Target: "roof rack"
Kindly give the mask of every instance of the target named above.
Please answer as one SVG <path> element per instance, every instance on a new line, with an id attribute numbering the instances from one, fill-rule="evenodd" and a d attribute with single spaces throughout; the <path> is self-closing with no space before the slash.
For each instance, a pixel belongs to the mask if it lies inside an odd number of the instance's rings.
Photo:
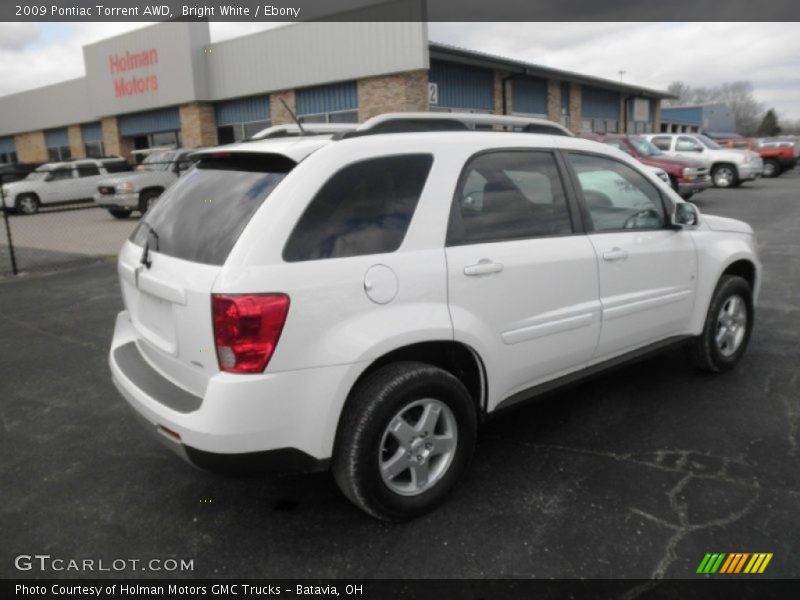
<path id="1" fill-rule="evenodd" d="M 370 119 L 354 130 L 345 133 L 339 137 L 346 138 L 389 133 L 401 133 L 435 131 L 469 131 L 479 127 L 489 127 L 494 130 L 567 136 L 573 135 L 568 129 L 558 123 L 545 119 L 514 116 L 465 113 L 408 112 L 406 113 L 387 113 Z"/>
<path id="2" fill-rule="evenodd" d="M 303 123 L 302 131 L 296 124 L 277 125 L 272 126 L 260 131 L 246 139 L 245 141 L 254 141 L 277 138 L 294 137 L 305 135 L 336 134 L 342 134 L 356 129 L 358 125 L 354 123 Z"/>

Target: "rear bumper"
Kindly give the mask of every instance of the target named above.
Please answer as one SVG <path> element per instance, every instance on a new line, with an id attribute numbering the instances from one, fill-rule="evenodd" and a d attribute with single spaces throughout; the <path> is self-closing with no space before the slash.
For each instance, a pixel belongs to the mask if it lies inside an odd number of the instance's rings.
<path id="1" fill-rule="evenodd" d="M 331 455 L 338 418 L 347 395 L 360 370 L 358 365 L 335 366 L 267 374 L 243 375 L 219 373 L 209 378 L 202 396 L 193 395 L 170 380 L 153 365 L 139 349 L 136 333 L 126 311 L 118 314 L 109 360 L 113 381 L 121 394 L 156 438 L 184 459 L 201 468 L 230 471 L 309 471 L 325 468 Z"/>
<path id="2" fill-rule="evenodd" d="M 138 209 L 139 205 L 139 197 L 138 193 L 97 194 L 96 193 L 93 198 L 96 205 L 106 208 Z"/>

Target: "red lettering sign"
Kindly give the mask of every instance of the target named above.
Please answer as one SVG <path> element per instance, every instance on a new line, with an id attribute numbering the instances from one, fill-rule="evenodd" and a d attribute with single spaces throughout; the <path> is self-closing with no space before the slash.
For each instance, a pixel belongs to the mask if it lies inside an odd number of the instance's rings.
<path id="1" fill-rule="evenodd" d="M 108 56 L 110 74 L 123 74 L 133 70 L 143 69 L 157 65 L 159 61 L 158 49 L 153 48 L 139 52 L 131 52 L 127 51 L 123 54 L 115 54 Z M 142 76 L 120 77 L 115 78 L 113 82 L 115 97 L 121 97 L 156 92 L 159 86 L 158 78 L 155 74 Z"/>

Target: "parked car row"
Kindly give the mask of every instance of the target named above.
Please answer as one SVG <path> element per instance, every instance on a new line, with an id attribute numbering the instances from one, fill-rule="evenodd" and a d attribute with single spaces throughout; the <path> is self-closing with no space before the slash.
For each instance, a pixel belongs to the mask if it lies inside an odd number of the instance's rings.
<path id="1" fill-rule="evenodd" d="M 108 157 L 97 159 L 83 159 L 63 162 L 47 163 L 30 172 L 22 179 L 3 185 L 1 191 L 5 208 L 13 209 L 20 214 L 35 214 L 43 206 L 54 206 L 91 201 L 101 180 L 112 174 L 133 170 L 131 165 L 121 157 Z"/>
<path id="2" fill-rule="evenodd" d="M 114 218 L 127 218 L 134 210 L 144 214 L 167 187 L 192 165 L 188 155 L 198 149 L 161 149 L 148 153 L 142 164 L 134 167 L 121 157 L 108 157 L 97 159 L 82 159 L 23 167 L 9 164 L 8 173 L 2 173 L 10 179 L 3 186 L 3 196 L 6 207 L 26 215 L 35 214 L 40 208 L 93 201 L 97 205 L 106 208 Z M 11 181 L 12 176 L 18 180 Z"/>

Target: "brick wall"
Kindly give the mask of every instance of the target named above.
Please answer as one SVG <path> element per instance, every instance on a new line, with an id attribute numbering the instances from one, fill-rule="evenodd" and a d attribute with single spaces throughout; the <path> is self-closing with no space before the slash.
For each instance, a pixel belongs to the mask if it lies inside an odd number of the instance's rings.
<path id="1" fill-rule="evenodd" d="M 653 132 L 657 133 L 661 131 L 661 99 L 654 99 L 652 100 L 655 104 L 654 110 L 653 125 Z"/>
<path id="2" fill-rule="evenodd" d="M 292 111 L 296 112 L 296 98 L 294 89 L 285 91 L 270 93 L 270 103 L 271 121 L 272 125 L 277 125 L 292 124 L 295 122 L 290 113 L 286 109 L 280 99 L 283 99 Z"/>
<path id="3" fill-rule="evenodd" d="M 428 75 L 426 69 L 358 80 L 359 121 L 363 122 L 370 118 L 389 112 L 421 112 L 428 111 Z"/>
<path id="4" fill-rule="evenodd" d="M 68 137 L 71 156 L 74 159 L 81 158 L 85 158 L 85 148 L 83 143 L 82 132 L 80 125 L 70 125 L 68 128 Z"/>
<path id="5" fill-rule="evenodd" d="M 213 105 L 208 103 L 191 103 L 180 106 L 179 111 L 183 146 L 189 148 L 217 145 L 218 141 L 215 114 Z"/>
<path id="6" fill-rule="evenodd" d="M 48 161 L 48 153 L 44 134 L 43 130 L 15 135 L 15 139 L 18 161 L 23 163 L 30 162 L 44 162 Z"/>
<path id="7" fill-rule="evenodd" d="M 105 154 L 108 155 L 120 156 L 128 160 L 132 160 L 131 151 L 134 149 L 132 140 L 122 137 L 119 132 L 118 122 L 116 116 L 102 118 L 101 124 Z"/>
<path id="8" fill-rule="evenodd" d="M 572 132 L 576 133 L 580 133 L 581 129 L 582 114 L 581 91 L 581 85 L 574 83 L 570 83 L 570 90 L 569 113 L 569 127 Z"/>
<path id="9" fill-rule="evenodd" d="M 561 118 L 561 82 L 559 81 L 550 79 L 547 83 L 547 119 L 557 122 L 560 122 Z"/>
<path id="10" fill-rule="evenodd" d="M 495 70 L 494 73 L 494 87 L 493 92 L 494 114 L 499 115 L 504 115 L 503 94 L 503 79 L 509 75 L 507 72 Z M 506 108 L 509 115 L 513 112 L 513 98 L 512 98 L 510 81 L 505 81 L 506 91 Z"/>

